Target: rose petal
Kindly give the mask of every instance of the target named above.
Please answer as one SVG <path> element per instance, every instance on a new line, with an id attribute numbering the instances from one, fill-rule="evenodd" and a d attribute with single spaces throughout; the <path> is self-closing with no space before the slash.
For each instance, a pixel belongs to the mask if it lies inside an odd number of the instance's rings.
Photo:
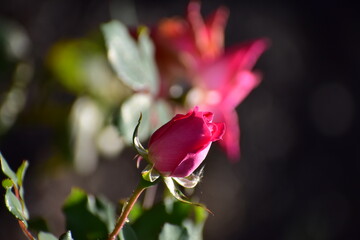
<path id="1" fill-rule="evenodd" d="M 234 162 L 239 160 L 240 154 L 240 130 L 239 126 L 238 117 L 236 111 L 230 111 L 232 112 L 227 112 L 222 114 L 224 121 L 228 130 L 229 129 L 231 130 L 226 131 L 223 137 L 223 140 L 219 142 L 220 144 L 225 150 L 230 160 L 234 161 Z"/>
<path id="2" fill-rule="evenodd" d="M 260 74 L 249 72 L 251 71 L 243 71 L 238 73 L 238 74 L 235 78 L 233 85 L 229 86 L 229 88 L 227 89 L 222 89 L 223 93 L 220 95 L 224 96 L 222 102 L 221 101 L 221 106 L 225 107 L 225 108 L 233 110 L 234 109 L 248 96 L 253 89 L 259 85 L 261 77 Z"/>
<path id="3" fill-rule="evenodd" d="M 212 130 L 211 128 L 212 134 L 211 141 L 214 141 L 221 140 L 223 136 L 225 133 L 225 123 L 213 123 L 211 126 Z"/>
<path id="4" fill-rule="evenodd" d="M 187 154 L 186 156 L 171 174 L 171 176 L 176 177 L 186 177 L 190 175 L 195 169 L 197 169 L 202 162 L 205 158 L 210 148 L 211 144 L 211 141 L 209 144 L 202 149 L 197 152 Z"/>

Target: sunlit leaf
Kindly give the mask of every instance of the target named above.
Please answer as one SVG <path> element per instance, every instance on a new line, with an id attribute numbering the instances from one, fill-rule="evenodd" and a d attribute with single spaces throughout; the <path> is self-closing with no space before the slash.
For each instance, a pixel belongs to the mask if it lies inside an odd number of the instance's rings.
<path id="1" fill-rule="evenodd" d="M 98 158 L 98 154 L 96 144 L 96 138 L 98 134 L 103 126 L 104 120 L 104 109 L 101 108 L 99 103 L 90 97 L 84 96 L 76 100 L 72 107 L 70 117 L 71 128 L 73 144 L 72 143 L 73 151 L 73 159 L 75 168 L 79 173 L 86 174 L 92 173 L 95 169 L 97 165 Z"/>
<path id="2" fill-rule="evenodd" d="M 159 236 L 159 240 L 188 240 L 190 239 L 189 234 L 186 228 L 181 226 L 173 225 L 174 224 L 165 223 L 165 224 Z"/>
<path id="3" fill-rule="evenodd" d="M 25 204 L 25 202 L 22 198 L 20 202 L 22 205 L 22 214 L 26 220 L 29 220 L 29 213 L 27 208 Z"/>
<path id="4" fill-rule="evenodd" d="M 142 27 L 139 32 L 138 42 L 139 46 L 139 50 L 142 61 L 143 59 L 142 65 L 143 63 L 144 72 L 149 83 L 150 87 L 150 92 L 154 95 L 156 95 L 159 89 L 159 76 L 156 63 L 155 61 L 154 52 L 154 46 L 152 41 L 149 36 L 148 30 L 146 27 Z"/>
<path id="5" fill-rule="evenodd" d="M 166 196 L 164 200 L 165 209 L 168 215 L 170 216 L 167 222 L 178 225 L 182 223 L 184 219 L 185 220 L 193 215 L 193 208 L 195 208 L 195 206 L 179 201 L 174 198 L 170 196 Z"/>
<path id="6" fill-rule="evenodd" d="M 118 104 L 123 97 L 128 92 L 130 92 L 116 77 L 108 63 L 107 55 L 104 52 L 102 44 L 98 43 L 96 39 L 90 38 L 89 38 L 67 40 L 58 42 L 50 49 L 47 61 L 49 66 L 56 78 L 65 87 L 73 93 L 83 95 L 88 94 L 107 103 L 113 103 Z"/>
<path id="7" fill-rule="evenodd" d="M 145 212 L 132 224 L 133 229 L 136 232 L 139 239 L 153 240 L 157 240 L 160 232 L 163 225 L 168 219 L 168 215 L 166 211 L 165 210 L 165 206 L 161 203 L 159 203 L 147 211 L 143 211 Z"/>
<path id="8" fill-rule="evenodd" d="M 138 42 L 136 42 L 127 29 L 120 21 L 112 21 L 102 25 L 102 29 L 107 47 L 109 60 L 113 68 L 122 81 L 123 81 L 135 91 L 148 91 L 155 95 L 158 91 L 158 74 L 155 63 L 154 56 L 154 48 L 146 30 L 140 32 Z"/>
<path id="9" fill-rule="evenodd" d="M 194 215 L 195 223 L 198 224 L 203 224 L 206 220 L 208 216 L 208 213 L 204 208 L 200 207 L 194 207 Z"/>
<path id="10" fill-rule="evenodd" d="M 39 232 L 38 237 L 39 240 L 57 240 L 59 239 L 52 234 L 47 232 Z"/>
<path id="11" fill-rule="evenodd" d="M 1 153 L 0 154 L 0 159 L 2 172 L 7 176 L 8 176 L 16 185 L 18 181 L 17 178 L 16 174 L 12 170 L 9 166 L 4 157 L 3 157 Z"/>
<path id="12" fill-rule="evenodd" d="M 194 206 L 180 202 L 175 200 L 171 197 L 172 198 L 165 198 L 169 200 L 168 202 L 167 200 L 166 207 L 164 202 L 161 202 L 155 205 L 151 208 L 147 210 L 144 210 L 142 214 L 136 220 L 132 225 L 133 228 L 137 235 L 139 239 L 154 240 L 158 240 L 159 235 L 165 223 L 169 223 L 177 225 L 181 225 L 184 220 L 192 216 Z"/>
<path id="13" fill-rule="evenodd" d="M 67 231 L 67 232 L 61 235 L 59 239 L 60 240 L 74 240 L 72 237 L 71 231 Z"/>
<path id="14" fill-rule="evenodd" d="M 186 229 L 189 235 L 189 236 L 188 240 L 203 240 L 202 235 L 204 223 L 200 224 L 195 224 L 192 220 L 188 219 L 186 219 L 183 224 L 183 225 Z"/>
<path id="15" fill-rule="evenodd" d="M 88 207 L 89 211 L 100 218 L 107 226 L 109 232 L 112 231 L 114 226 L 115 226 L 116 210 L 114 205 L 108 200 L 104 197 L 100 196 L 96 197 L 90 196 L 88 194 Z"/>
<path id="16" fill-rule="evenodd" d="M 128 144 L 133 144 L 133 136 L 134 130 L 137 124 L 140 113 L 142 114 L 142 123 L 139 129 L 139 135 L 138 133 L 139 140 L 144 140 L 149 137 L 150 133 L 150 108 L 152 100 L 148 94 L 143 94 L 139 93 L 133 95 L 128 99 L 121 105 L 119 123 L 119 128 L 120 132 L 124 139 Z"/>
<path id="17" fill-rule="evenodd" d="M 22 205 L 18 198 L 16 197 L 10 188 L 9 187 L 6 191 L 5 198 L 5 204 L 8 209 L 16 218 L 20 220 L 27 226 L 27 220 L 26 216 L 24 216 Z"/>
<path id="18" fill-rule="evenodd" d="M 138 239 L 135 232 L 134 231 L 129 224 L 125 224 L 121 230 L 120 235 L 120 240 L 138 240 Z"/>
<path id="19" fill-rule="evenodd" d="M 28 161 L 23 161 L 19 168 L 18 169 L 16 173 L 18 181 L 19 188 L 20 187 L 24 184 L 23 183 L 24 176 L 29 164 L 28 165 Z"/>
<path id="20" fill-rule="evenodd" d="M 184 220 L 183 225 L 187 230 L 189 234 L 190 238 L 189 240 L 202 240 L 203 230 L 208 214 L 208 212 L 204 209 L 200 207 L 194 207 L 194 219 L 185 219 L 185 222 Z"/>
<path id="21" fill-rule="evenodd" d="M 90 210 L 89 206 L 94 204 L 90 202 L 94 200 L 88 197 L 84 191 L 80 189 L 74 188 L 69 196 L 66 200 L 63 208 L 66 218 L 66 228 L 70 230 L 75 240 L 90 240 L 103 239 L 107 237 L 108 233 L 108 228 L 107 223 L 102 220 L 100 216 L 94 213 L 94 209 Z"/>
<path id="22" fill-rule="evenodd" d="M 151 119 L 154 119 L 155 123 L 156 123 L 154 127 L 153 125 L 153 129 L 156 129 L 160 127 L 169 121 L 173 115 L 173 112 L 170 107 L 168 103 L 168 102 L 165 101 L 160 99 L 153 103 Z"/>
<path id="23" fill-rule="evenodd" d="M 29 164 L 28 161 L 23 161 L 19 168 L 18 169 L 16 173 L 18 182 L 18 185 L 20 197 L 22 201 L 24 215 L 28 216 L 28 211 L 25 205 L 24 198 L 24 194 L 23 181 L 25 174 L 25 173 L 27 169 Z"/>
<path id="24" fill-rule="evenodd" d="M 91 52 L 92 44 L 86 41 L 65 41 L 57 43 L 53 46 L 50 52 L 48 62 L 51 69 L 65 87 L 72 91 L 79 93 L 84 92 L 84 89 L 86 89 L 86 84 L 84 80 L 86 79 L 86 75 L 84 71 L 82 71 L 85 60 L 91 56 Z"/>
<path id="25" fill-rule="evenodd" d="M 135 221 L 142 215 L 144 210 L 143 209 L 140 203 L 136 202 L 133 207 L 128 217 L 131 222 L 134 222 Z"/>

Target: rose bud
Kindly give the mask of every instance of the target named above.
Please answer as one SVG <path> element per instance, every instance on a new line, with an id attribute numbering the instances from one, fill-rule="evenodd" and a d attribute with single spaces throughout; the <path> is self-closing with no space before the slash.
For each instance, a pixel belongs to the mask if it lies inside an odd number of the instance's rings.
<path id="1" fill-rule="evenodd" d="M 196 107 L 186 115 L 180 114 L 177 115 L 167 123 L 154 132 L 149 141 L 148 154 L 148 159 L 154 166 L 152 167 L 165 177 L 187 177 L 200 165 L 205 158 L 208 152 L 212 142 L 216 141 L 221 139 L 225 131 L 225 123 L 212 123 L 213 113 L 209 112 L 204 112 L 198 111 L 198 107 Z"/>

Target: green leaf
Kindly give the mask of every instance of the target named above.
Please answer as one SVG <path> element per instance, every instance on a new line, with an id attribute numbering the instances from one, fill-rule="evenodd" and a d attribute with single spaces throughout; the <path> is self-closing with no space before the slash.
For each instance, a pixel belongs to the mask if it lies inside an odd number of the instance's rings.
<path id="1" fill-rule="evenodd" d="M 90 240 L 105 239 L 108 234 L 108 222 L 104 221 L 100 215 L 97 210 L 97 205 L 95 210 L 96 200 L 92 197 L 87 195 L 83 190 L 74 187 L 65 202 L 63 209 L 66 219 L 66 228 L 70 230 L 75 240 Z"/>
<path id="2" fill-rule="evenodd" d="M 24 218 L 28 220 L 29 218 L 29 213 L 27 208 L 23 199 L 20 199 L 20 201 L 22 205 L 22 211 Z"/>
<path id="3" fill-rule="evenodd" d="M 155 205 L 150 209 L 143 211 L 142 215 L 138 217 L 132 225 L 133 228 L 137 235 L 139 239 L 154 240 L 158 240 L 159 235 L 163 227 L 166 222 L 177 225 L 181 225 L 184 220 L 192 215 L 193 211 L 193 206 L 176 201 L 172 198 L 166 198 L 168 199 L 167 203 L 161 202 Z"/>
<path id="4" fill-rule="evenodd" d="M 136 202 L 133 207 L 128 217 L 128 219 L 131 221 L 129 222 L 134 222 L 142 215 L 144 210 L 143 209 L 140 203 Z"/>
<path id="5" fill-rule="evenodd" d="M 102 58 L 101 53 L 101 47 L 90 39 L 86 39 L 79 39 L 60 41 L 53 45 L 49 52 L 47 62 L 49 67 L 61 84 L 71 91 L 78 94 L 83 94 L 87 90 L 91 90 L 93 82 L 91 74 L 93 69 L 89 69 L 89 65 L 97 60 L 97 65 L 95 69 L 100 71 L 104 69 L 101 63 Z M 100 79 L 103 81 L 108 81 L 105 79 Z"/>
<path id="6" fill-rule="evenodd" d="M 186 228 L 181 226 L 173 225 L 174 224 L 165 223 L 165 224 L 159 236 L 159 240 L 189 240 L 190 238 L 189 234 Z"/>
<path id="7" fill-rule="evenodd" d="M 23 182 L 23 177 L 25 173 L 28 164 L 25 160 L 19 168 L 16 174 L 11 169 L 3 157 L 0 152 L 1 167 L 2 171 L 11 179 L 5 179 L 2 183 L 3 187 L 7 189 L 5 197 L 5 201 L 8 208 L 11 213 L 17 218 L 24 222 L 27 227 L 26 221 L 29 217 L 28 211 L 23 200 L 24 191 L 21 186 Z M 20 200 L 15 196 L 11 189 L 13 186 L 17 189 L 20 195 Z M 13 182 L 11 185 L 9 181 Z"/>
<path id="8" fill-rule="evenodd" d="M 90 212 L 96 216 L 98 216 L 107 226 L 108 232 L 112 231 L 115 225 L 116 211 L 115 206 L 109 201 L 104 197 L 100 196 L 99 196 L 95 198 L 92 196 L 88 196 L 88 208 Z"/>
<path id="9" fill-rule="evenodd" d="M 206 210 L 200 207 L 194 207 L 194 220 L 190 219 L 186 219 L 183 223 L 183 225 L 187 230 L 190 236 L 190 239 L 188 240 L 202 240 L 202 234 L 205 223 L 206 218 L 207 220 L 208 213 Z"/>
<path id="10" fill-rule="evenodd" d="M 32 217 L 32 218 L 28 220 L 28 228 L 34 231 L 38 232 L 42 231 L 43 232 L 49 232 L 49 228 L 47 224 L 47 223 L 44 218 L 40 217 Z"/>
<path id="11" fill-rule="evenodd" d="M 24 176 L 29 164 L 28 161 L 23 161 L 19 168 L 18 169 L 16 173 L 17 178 L 19 187 L 22 187 L 23 183 Z"/>
<path id="12" fill-rule="evenodd" d="M 143 65 L 144 73 L 148 79 L 150 91 L 154 96 L 158 93 L 159 89 L 159 76 L 157 66 L 155 60 L 154 50 L 154 46 L 152 40 L 150 39 L 148 29 L 145 27 L 141 27 L 139 33 L 138 42 L 139 40 L 139 49 L 141 58 L 143 61 Z"/>
<path id="13" fill-rule="evenodd" d="M 186 229 L 189 234 L 189 240 L 202 240 L 202 236 L 203 228 L 204 224 L 194 224 L 194 222 L 192 220 L 188 219 L 184 221 L 183 225 Z"/>
<path id="14" fill-rule="evenodd" d="M 163 203 L 158 203 L 160 204 L 155 205 L 150 209 L 144 212 L 132 225 L 133 228 L 135 232 L 136 232 L 139 239 L 153 240 L 157 240 L 162 227 L 164 223 L 168 220 L 168 216 L 169 216 L 165 209 L 165 207 Z"/>
<path id="15" fill-rule="evenodd" d="M 6 190 L 5 199 L 5 204 L 8 209 L 16 218 L 20 220 L 27 226 L 27 216 L 24 215 L 22 205 L 18 198 L 15 196 L 10 187 Z"/>
<path id="16" fill-rule="evenodd" d="M 4 174 L 10 178 L 14 183 L 15 184 L 19 183 L 18 182 L 16 174 L 12 170 L 9 166 L 5 159 L 0 152 L 0 156 L 1 168 Z"/>
<path id="17" fill-rule="evenodd" d="M 7 178 L 8 179 L 5 179 L 2 181 L 2 185 L 5 189 L 12 188 L 14 185 L 13 181 L 11 179 Z"/>
<path id="18" fill-rule="evenodd" d="M 61 235 L 59 239 L 60 240 L 74 240 L 72 237 L 71 231 L 67 231 L 67 232 Z"/>
<path id="19" fill-rule="evenodd" d="M 52 234 L 47 232 L 39 232 L 38 237 L 39 240 L 57 240 L 59 239 Z"/>
<path id="20" fill-rule="evenodd" d="M 158 81 L 159 77 L 154 58 L 154 47 L 148 35 L 147 31 L 141 31 L 138 38 L 138 42 L 136 42 L 122 23 L 118 21 L 113 21 L 103 24 L 101 28 L 104 35 L 108 51 L 108 58 L 113 68 L 122 81 L 134 90 L 137 91 L 148 91 L 155 96 L 158 91 L 159 85 Z"/>
<path id="21" fill-rule="evenodd" d="M 202 240 L 203 230 L 205 223 L 206 218 L 207 220 L 208 213 L 205 209 L 201 207 L 194 206 L 192 207 L 194 215 L 193 213 L 193 219 L 188 218 L 183 221 L 182 224 L 187 230 L 190 236 L 189 240 Z"/>
<path id="22" fill-rule="evenodd" d="M 22 203 L 23 207 L 23 210 L 26 215 L 27 217 L 28 215 L 28 211 L 25 205 L 24 198 L 24 194 L 23 181 L 25 174 L 25 173 L 27 169 L 29 164 L 28 161 L 23 161 L 19 168 L 18 169 L 16 173 L 18 182 L 17 182 L 19 189 L 20 199 Z"/>
<path id="23" fill-rule="evenodd" d="M 141 112 L 142 116 L 142 124 L 138 134 L 139 140 L 144 140 L 148 138 L 150 134 L 150 108 L 152 100 L 151 96 L 147 94 L 138 93 L 134 94 L 129 98 L 121 105 L 119 123 L 119 128 L 120 132 L 124 139 L 128 144 L 133 144 L 133 137 L 134 129 L 138 123 L 138 119 Z"/>
<path id="24" fill-rule="evenodd" d="M 129 224 L 125 224 L 122 229 L 120 233 L 120 240 L 138 240 L 138 239 L 136 235 L 136 234 Z"/>
<path id="25" fill-rule="evenodd" d="M 83 79 L 87 79 L 85 73 L 82 71 L 85 59 L 89 59 L 90 55 L 89 46 L 82 41 L 68 41 L 64 42 L 59 42 L 53 46 L 49 54 L 48 63 L 49 67 L 53 72 L 56 77 L 67 89 L 76 93 L 83 93 L 84 89 L 86 89 L 86 84 Z"/>
<path id="26" fill-rule="evenodd" d="M 204 208 L 200 207 L 194 207 L 194 215 L 195 223 L 198 224 L 203 224 L 206 220 L 208 216 L 208 213 Z"/>
<path id="27" fill-rule="evenodd" d="M 107 56 L 104 52 L 103 39 L 98 39 L 98 37 L 103 37 L 97 33 L 85 38 L 81 38 L 59 41 L 52 46 L 47 57 L 47 65 L 55 77 L 65 88 L 78 96 L 89 95 L 104 104 L 114 104 L 118 105 L 121 99 L 131 91 L 115 77 L 115 75 L 111 70 Z"/>

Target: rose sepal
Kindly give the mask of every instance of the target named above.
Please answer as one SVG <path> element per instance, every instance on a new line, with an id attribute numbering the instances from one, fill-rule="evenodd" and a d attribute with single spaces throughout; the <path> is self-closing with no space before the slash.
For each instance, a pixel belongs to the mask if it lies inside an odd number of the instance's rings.
<path id="1" fill-rule="evenodd" d="M 200 170 L 195 173 L 193 173 L 190 175 L 186 177 L 173 177 L 173 181 L 174 179 L 177 183 L 185 188 L 194 188 L 201 180 L 202 179 L 204 170 L 204 165 Z"/>
<path id="2" fill-rule="evenodd" d="M 142 177 L 143 179 L 152 183 L 159 179 L 160 175 L 153 167 L 153 165 L 149 164 L 148 164 L 142 172 Z"/>
<path id="3" fill-rule="evenodd" d="M 142 118 L 142 114 L 140 112 L 140 114 L 137 125 L 136 126 L 133 135 L 133 145 L 140 156 L 146 160 L 149 161 L 148 158 L 148 150 L 143 147 L 138 136 L 138 130 L 141 123 Z"/>
<path id="4" fill-rule="evenodd" d="M 203 204 L 195 202 L 191 202 L 181 191 L 176 185 L 173 178 L 171 177 L 162 177 L 163 180 L 170 193 L 174 196 L 173 197 L 182 202 L 188 204 L 200 207 L 204 209 L 213 215 L 213 213 Z"/>

